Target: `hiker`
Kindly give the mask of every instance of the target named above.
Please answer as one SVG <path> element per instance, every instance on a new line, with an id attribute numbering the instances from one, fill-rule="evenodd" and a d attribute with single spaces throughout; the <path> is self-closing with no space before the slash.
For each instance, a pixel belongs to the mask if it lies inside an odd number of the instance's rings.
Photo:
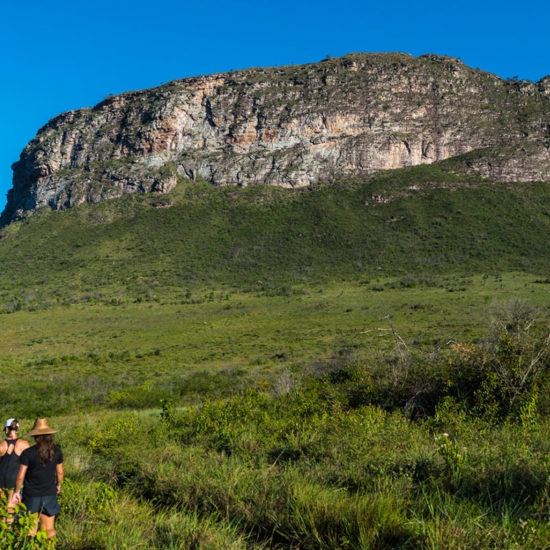
<path id="1" fill-rule="evenodd" d="M 12 501 L 14 505 L 23 502 L 29 512 L 37 515 L 35 526 L 30 534 L 35 536 L 40 521 L 40 529 L 47 532 L 47 538 L 55 537 L 55 517 L 61 510 L 57 500 L 57 494 L 60 490 L 63 479 L 63 457 L 60 447 L 55 444 L 52 434 L 58 432 L 49 427 L 46 418 L 37 418 L 33 427 L 33 429 L 24 436 L 33 436 L 36 444 L 23 451 L 20 458 L 21 462 L 15 485 L 15 490 Z M 19 492 L 23 485 L 23 495 Z"/>
<path id="2" fill-rule="evenodd" d="M 23 451 L 29 447 L 29 443 L 26 441 L 17 437 L 19 426 L 18 420 L 14 418 L 9 418 L 4 425 L 4 430 L 6 438 L 0 442 L 0 490 L 7 495 L 8 504 L 11 500 L 20 466 L 20 457 Z M 8 518 L 8 523 L 12 522 L 12 518 Z M 9 507 L 8 512 L 14 512 Z"/>

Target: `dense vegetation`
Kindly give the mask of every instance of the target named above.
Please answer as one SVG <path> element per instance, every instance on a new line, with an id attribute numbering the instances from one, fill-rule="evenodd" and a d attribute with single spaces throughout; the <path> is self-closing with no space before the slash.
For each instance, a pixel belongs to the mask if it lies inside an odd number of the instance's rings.
<path id="1" fill-rule="evenodd" d="M 67 481 L 61 496 L 63 511 L 58 520 L 59 549 L 306 548 L 548 548 L 550 541 L 550 442 L 549 293 L 547 185 L 497 186 L 456 176 L 445 166 L 412 168 L 362 181 L 302 191 L 271 189 L 214 189 L 202 183 L 183 183 L 167 196 L 134 196 L 64 212 L 42 214 L 4 228 L 0 245 L 2 303 L 0 351 L 0 412 L 21 417 L 24 432 L 40 414 L 57 427 L 66 458 Z"/>
<path id="2" fill-rule="evenodd" d="M 168 399 L 159 399 L 159 410 L 107 411 L 54 418 L 61 430 L 69 479 L 62 494 L 63 512 L 58 523 L 61 548 L 531 548 L 547 549 L 550 538 L 548 507 L 550 503 L 548 427 L 549 415 L 550 350 L 546 324 L 534 322 L 535 309 L 516 299 L 493 310 L 487 334 L 475 343 L 452 343 L 444 347 L 410 346 L 394 331 L 390 350 L 378 357 L 359 359 L 340 355 L 304 368 L 289 368 L 268 380 L 259 381 L 225 399 L 213 398 L 216 393 L 204 388 L 202 405 L 180 407 Z"/>
<path id="3" fill-rule="evenodd" d="M 150 301 L 153 296 L 182 302 L 196 289 L 255 288 L 259 280 L 264 288 L 340 279 L 371 278 L 376 275 L 465 273 L 491 273 L 514 270 L 544 273 L 548 269 L 550 212 L 546 207 L 550 193 L 549 184 L 499 185 L 473 181 L 452 172 L 452 163 L 433 166 L 420 166 L 387 173 L 370 180 L 296 191 L 273 188 L 219 189 L 203 183 L 183 182 L 169 195 L 130 196 L 68 211 L 44 213 L 5 227 L 0 240 L 0 309 L 7 312 L 22 308 L 41 308 L 55 303 L 84 302 Z"/>

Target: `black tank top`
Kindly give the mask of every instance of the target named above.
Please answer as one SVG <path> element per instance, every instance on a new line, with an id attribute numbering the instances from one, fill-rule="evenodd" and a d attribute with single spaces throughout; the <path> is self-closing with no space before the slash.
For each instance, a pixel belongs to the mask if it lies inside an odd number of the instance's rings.
<path id="1" fill-rule="evenodd" d="M 8 446 L 5 454 L 0 459 L 0 488 L 14 489 L 16 480 L 20 465 L 20 456 L 16 455 L 15 450 L 15 445 L 18 439 L 12 439 L 10 440 L 6 439 L 6 441 Z M 13 448 L 10 454 L 8 452 L 13 444 Z"/>

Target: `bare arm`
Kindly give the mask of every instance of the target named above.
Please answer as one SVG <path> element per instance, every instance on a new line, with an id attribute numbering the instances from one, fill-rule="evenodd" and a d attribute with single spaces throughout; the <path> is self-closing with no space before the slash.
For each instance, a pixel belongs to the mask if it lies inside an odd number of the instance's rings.
<path id="1" fill-rule="evenodd" d="M 4 439 L 4 441 L 0 442 L 0 456 L 2 456 L 6 453 L 7 449 L 7 444 Z"/>
<path id="2" fill-rule="evenodd" d="M 28 466 L 24 465 L 20 465 L 20 467 L 16 480 L 15 489 L 15 493 L 19 493 L 23 484 L 24 479 L 28 468 Z"/>
<path id="3" fill-rule="evenodd" d="M 59 493 L 60 491 L 64 476 L 63 465 L 61 462 L 59 465 L 58 463 L 56 467 L 57 481 L 57 492 Z"/>
<path id="4" fill-rule="evenodd" d="M 12 496 L 12 505 L 19 504 L 21 501 L 21 495 L 20 491 L 25 477 L 28 466 L 24 465 L 21 465 L 17 476 L 15 485 L 15 489 Z"/>

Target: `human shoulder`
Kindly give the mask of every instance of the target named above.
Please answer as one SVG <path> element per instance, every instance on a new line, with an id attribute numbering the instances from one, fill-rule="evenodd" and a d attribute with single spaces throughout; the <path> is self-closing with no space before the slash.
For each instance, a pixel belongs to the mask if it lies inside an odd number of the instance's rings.
<path id="1" fill-rule="evenodd" d="M 4 455 L 7 450 L 7 444 L 6 440 L 2 440 L 0 443 L 0 456 Z"/>
<path id="2" fill-rule="evenodd" d="M 16 444 L 16 448 L 15 449 L 17 454 L 20 454 L 30 447 L 30 446 L 29 442 L 23 439 L 19 439 Z"/>

